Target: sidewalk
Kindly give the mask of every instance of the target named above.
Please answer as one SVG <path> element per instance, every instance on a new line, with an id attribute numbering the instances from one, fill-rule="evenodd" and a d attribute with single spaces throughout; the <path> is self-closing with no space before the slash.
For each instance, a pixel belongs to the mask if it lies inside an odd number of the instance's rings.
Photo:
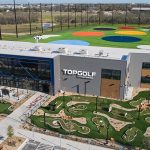
<path id="1" fill-rule="evenodd" d="M 14 129 L 14 130 L 18 128 L 19 128 L 19 127 L 22 123 L 21 119 L 20 119 L 23 114 L 30 109 L 26 107 L 31 103 L 38 97 L 41 95 L 45 96 L 45 94 L 38 92 L 35 94 L 24 103 L 18 108 L 4 119 L 1 121 L 0 122 L 0 134 L 6 138 L 7 136 L 7 129 L 10 124 Z M 45 98 L 44 96 L 43 99 Z"/>

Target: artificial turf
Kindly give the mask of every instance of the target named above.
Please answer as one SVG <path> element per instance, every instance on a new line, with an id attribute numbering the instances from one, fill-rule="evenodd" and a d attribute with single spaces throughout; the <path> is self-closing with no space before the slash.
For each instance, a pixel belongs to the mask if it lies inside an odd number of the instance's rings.
<path id="1" fill-rule="evenodd" d="M 114 26 L 108 25 L 103 25 L 99 26 L 95 25 L 96 26 L 87 26 L 83 27 L 79 26 L 75 28 L 73 28 L 67 29 L 65 26 L 61 32 L 60 29 L 54 29 L 54 32 L 53 32 L 50 30 L 48 30 L 44 31 L 44 34 L 53 34 L 62 35 L 59 37 L 51 37 L 47 39 L 42 40 L 38 41 L 42 43 L 47 43 L 52 41 L 61 40 L 82 40 L 90 43 L 90 46 L 97 46 L 112 47 L 131 48 L 135 48 L 139 45 L 149 45 L 150 37 L 150 32 L 145 32 L 148 34 L 144 35 L 133 35 L 134 37 L 141 38 L 142 40 L 138 42 L 129 43 L 127 42 L 112 42 L 103 40 L 102 37 L 106 36 L 110 36 L 119 35 L 114 32 L 119 31 L 120 31 L 119 27 L 122 25 L 112 25 Z M 84 37 L 80 36 L 73 36 L 72 33 L 74 32 L 81 31 L 83 32 L 90 31 L 94 32 L 94 28 L 100 28 L 104 27 L 115 28 L 118 30 L 108 31 L 102 31 L 104 32 L 104 36 L 98 37 L 88 36 Z M 26 35 L 22 36 L 20 35 L 18 39 L 14 36 L 8 35 L 10 36 L 6 35 L 8 36 L 3 36 L 3 39 L 6 40 L 22 41 L 27 42 L 35 42 L 35 40 L 33 38 L 34 35 Z M 134 26 L 136 31 L 141 31 L 139 26 Z M 132 36 L 131 34 L 130 36 Z"/>
<path id="2" fill-rule="evenodd" d="M 8 103 L 4 103 L 0 102 L 0 114 L 10 114 L 12 112 L 7 109 L 12 105 Z"/>

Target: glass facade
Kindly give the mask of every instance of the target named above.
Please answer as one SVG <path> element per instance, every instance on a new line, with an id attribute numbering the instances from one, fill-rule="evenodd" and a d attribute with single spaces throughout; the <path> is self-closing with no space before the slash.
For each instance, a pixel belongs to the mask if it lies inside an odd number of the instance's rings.
<path id="1" fill-rule="evenodd" d="M 20 88 L 27 89 L 27 88 L 31 90 L 40 91 L 46 93 L 53 94 L 54 81 L 53 70 L 53 60 L 51 59 L 28 57 L 16 56 L 0 55 L 0 85 Z"/>
<path id="2" fill-rule="evenodd" d="M 150 74 L 149 74 L 145 76 L 142 75 L 141 79 L 141 83 L 150 84 Z M 142 69 L 146 70 L 150 72 L 150 63 L 146 62 L 145 61 L 142 65 Z"/>
<path id="3" fill-rule="evenodd" d="M 145 63 L 145 61 L 142 65 L 142 69 L 150 69 L 150 63 Z"/>
<path id="4" fill-rule="evenodd" d="M 102 71 L 101 78 L 110 79 L 116 80 L 120 80 L 121 78 L 121 71 L 119 70 L 114 70 L 106 69 L 102 69 Z"/>

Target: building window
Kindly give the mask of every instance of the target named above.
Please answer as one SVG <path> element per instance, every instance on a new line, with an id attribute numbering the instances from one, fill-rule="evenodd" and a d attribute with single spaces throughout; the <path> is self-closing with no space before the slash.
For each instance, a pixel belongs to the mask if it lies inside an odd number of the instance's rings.
<path id="1" fill-rule="evenodd" d="M 102 71 L 101 78 L 110 79 L 116 80 L 120 80 L 121 78 L 121 71 L 119 70 L 114 70 L 106 69 L 102 69 Z"/>
<path id="2" fill-rule="evenodd" d="M 51 87 L 53 78 L 52 77 L 52 68 L 50 67 L 51 63 L 54 63 L 50 60 L 42 60 L 38 58 L 37 59 L 25 58 L 27 59 L 17 58 L 13 58 L 1 57 L 0 60 L 0 76 L 4 78 L 0 78 L 0 84 L 6 86 L 4 85 L 8 86 L 8 84 L 11 84 L 11 86 L 16 86 L 16 82 L 17 83 L 19 88 L 25 88 L 27 87 L 26 83 L 30 83 L 28 85 L 28 89 L 30 89 L 48 93 L 52 93 L 53 89 L 49 88 Z"/>
<path id="3" fill-rule="evenodd" d="M 144 62 L 142 65 L 142 69 L 150 69 L 150 63 L 148 63 Z"/>
<path id="4" fill-rule="evenodd" d="M 147 77 L 142 77 L 141 79 L 141 83 L 145 83 L 150 84 L 150 77 L 146 76 Z"/>

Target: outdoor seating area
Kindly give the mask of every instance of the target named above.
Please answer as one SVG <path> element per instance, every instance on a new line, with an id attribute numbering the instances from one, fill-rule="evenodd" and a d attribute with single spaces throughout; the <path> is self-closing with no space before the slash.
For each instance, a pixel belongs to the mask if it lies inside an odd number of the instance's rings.
<path id="1" fill-rule="evenodd" d="M 4 99 L 12 103 L 18 102 L 24 99 L 24 98 L 32 93 L 33 92 L 29 90 L 16 88 L 10 87 L 1 86 L 0 89 L 0 98 L 3 99 Z"/>

